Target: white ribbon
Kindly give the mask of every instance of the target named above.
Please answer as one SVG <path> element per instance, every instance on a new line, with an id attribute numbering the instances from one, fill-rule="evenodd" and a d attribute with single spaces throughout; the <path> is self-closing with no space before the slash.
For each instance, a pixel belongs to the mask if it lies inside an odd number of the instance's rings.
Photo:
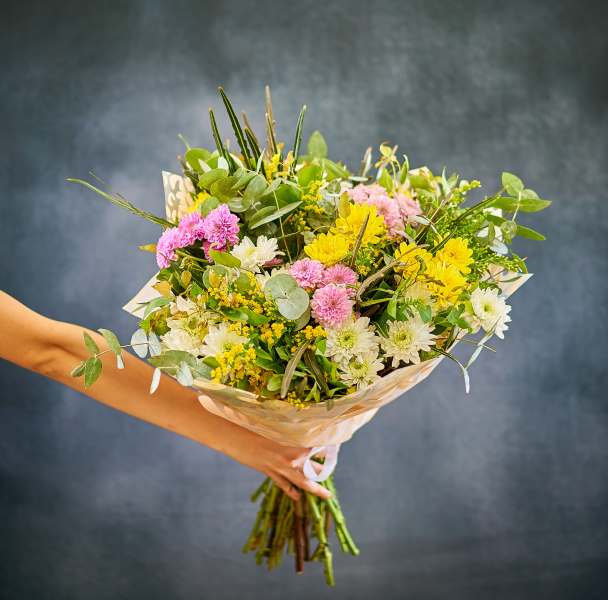
<path id="1" fill-rule="evenodd" d="M 340 445 L 331 445 L 315 447 L 311 449 L 304 463 L 303 468 L 304 475 L 310 480 L 317 482 L 325 481 L 333 472 L 337 464 Z M 319 473 L 317 473 L 313 465 L 312 457 L 324 451 L 325 460 Z M 320 463 L 314 463 L 318 465 Z"/>

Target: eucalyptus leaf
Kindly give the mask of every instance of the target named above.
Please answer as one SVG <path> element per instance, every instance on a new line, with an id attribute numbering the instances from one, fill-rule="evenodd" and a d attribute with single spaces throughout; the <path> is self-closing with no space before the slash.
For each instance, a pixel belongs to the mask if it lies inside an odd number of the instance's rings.
<path id="1" fill-rule="evenodd" d="M 101 374 L 102 370 L 102 363 L 100 359 L 96 357 L 91 357 L 85 362 L 84 377 L 84 384 L 86 388 L 92 386 L 97 380 Z"/>
<path id="2" fill-rule="evenodd" d="M 543 210 L 551 205 L 552 201 L 533 198 L 523 198 L 519 199 L 507 197 L 498 197 L 490 203 L 490 206 L 504 210 L 508 212 L 514 212 L 517 210 L 524 212 L 537 212 Z"/>
<path id="3" fill-rule="evenodd" d="M 185 362 L 181 362 L 178 367 L 176 375 L 177 381 L 182 385 L 186 387 L 191 387 L 194 381 L 192 373 L 187 363 Z"/>
<path id="4" fill-rule="evenodd" d="M 192 169 L 197 172 L 203 172 L 204 168 L 201 166 L 201 162 L 205 163 L 211 157 L 211 153 L 207 150 L 203 148 L 191 148 L 187 150 L 184 156 L 185 160 Z"/>
<path id="5" fill-rule="evenodd" d="M 70 374 L 71 376 L 76 378 L 81 376 L 84 374 L 86 363 L 86 361 L 82 361 L 72 370 Z"/>
<path id="6" fill-rule="evenodd" d="M 546 238 L 544 235 L 530 228 L 522 226 L 518 224 L 517 227 L 516 234 L 522 237 L 534 240 L 541 241 L 545 240 Z"/>
<path id="7" fill-rule="evenodd" d="M 97 330 L 101 333 L 112 352 L 119 357 L 122 351 L 119 340 L 115 334 L 111 330 L 101 328 Z"/>
<path id="8" fill-rule="evenodd" d="M 161 354 L 161 346 L 160 341 L 158 337 L 155 333 L 151 331 L 148 337 L 148 345 L 150 356 L 157 356 Z"/>
<path id="9" fill-rule="evenodd" d="M 264 194 L 268 187 L 268 184 L 265 178 L 258 174 L 253 177 L 245 189 L 244 196 L 249 199 L 253 200 L 260 196 Z"/>
<path id="10" fill-rule="evenodd" d="M 204 173 L 199 176 L 199 186 L 202 188 L 209 189 L 212 184 L 219 180 L 228 177 L 228 171 L 222 168 L 216 168 Z"/>
<path id="11" fill-rule="evenodd" d="M 148 351 L 148 338 L 146 333 L 143 329 L 139 329 L 134 332 L 131 338 L 130 344 L 134 352 L 141 358 L 146 358 Z"/>
<path id="12" fill-rule="evenodd" d="M 99 353 L 100 351 L 99 347 L 89 334 L 85 331 L 83 332 L 84 342 L 87 349 L 88 349 L 90 353 L 94 355 Z"/>
<path id="13" fill-rule="evenodd" d="M 200 212 L 203 216 L 207 216 L 210 212 L 219 206 L 220 204 L 219 200 L 213 196 L 209 196 L 202 202 L 199 208 Z"/>
<path id="14" fill-rule="evenodd" d="M 149 394 L 154 394 L 156 390 L 157 390 L 160 383 L 161 375 L 161 369 L 157 367 L 157 368 L 154 369 L 153 375 L 151 381 Z"/>
<path id="15" fill-rule="evenodd" d="M 502 185 L 511 196 L 517 196 L 524 188 L 523 182 L 518 177 L 511 173 L 507 172 L 503 172 L 501 179 Z"/>

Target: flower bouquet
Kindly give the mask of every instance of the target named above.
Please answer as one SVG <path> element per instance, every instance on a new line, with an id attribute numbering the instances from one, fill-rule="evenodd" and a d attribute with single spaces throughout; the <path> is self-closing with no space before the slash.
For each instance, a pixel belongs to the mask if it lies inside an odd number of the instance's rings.
<path id="1" fill-rule="evenodd" d="M 311 134 L 305 150 L 301 147 L 305 106 L 299 115 L 292 147 L 278 142 L 270 94 L 266 88 L 265 141 L 256 135 L 244 112 L 240 120 L 222 88 L 218 89 L 235 136 L 238 150 L 221 136 L 213 110 L 209 110 L 215 150 L 193 147 L 186 141 L 180 174 L 163 172 L 166 215 L 160 218 L 140 209 L 121 196 L 82 179 L 72 179 L 118 205 L 163 227 L 158 243 L 140 247 L 155 254 L 159 271 L 125 308 L 141 319 L 129 345 L 155 367 L 150 389 L 153 394 L 163 372 L 200 391 L 200 402 L 210 411 L 282 444 L 311 447 L 304 474 L 329 488 L 333 497 L 325 501 L 307 493 L 294 502 L 269 479 L 251 496 L 262 503 L 245 548 L 271 568 L 279 564 L 286 549 L 295 555 L 296 571 L 302 572 L 305 561 L 322 561 L 328 585 L 334 582 L 329 536 L 332 523 L 342 552 L 359 553 L 345 522 L 331 476 L 340 445 L 373 417 L 377 410 L 423 380 L 447 356 L 462 370 L 468 392 L 468 369 L 493 335 L 502 338 L 510 320 L 506 298 L 529 278 L 524 260 L 508 249 L 515 235 L 540 240 L 544 236 L 516 221 L 520 213 L 540 211 L 550 205 L 513 174 L 503 173 L 499 191 L 470 203 L 466 197 L 481 184 L 443 173 L 435 176 L 428 167 L 411 168 L 407 156 L 397 154 L 397 147 L 381 144 L 376 159 L 369 147 L 356 174 L 328 158 L 328 146 L 319 131 Z M 91 386 L 102 372 L 98 349 L 84 336 L 92 355 L 72 372 Z M 110 330 L 102 332 L 121 367 L 122 346 Z M 452 351 L 459 341 L 472 344 L 471 357 L 464 363 Z"/>

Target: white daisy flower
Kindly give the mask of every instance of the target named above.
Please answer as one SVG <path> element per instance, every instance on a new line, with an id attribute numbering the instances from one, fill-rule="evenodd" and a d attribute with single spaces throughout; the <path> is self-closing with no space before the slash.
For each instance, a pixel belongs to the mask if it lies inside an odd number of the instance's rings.
<path id="1" fill-rule="evenodd" d="M 512 320 L 508 314 L 511 308 L 499 294 L 499 290 L 490 288 L 483 290 L 477 288 L 471 295 L 471 305 L 473 313 L 473 324 L 477 318 L 481 327 L 487 332 L 494 330 L 495 334 L 502 339 L 504 338 L 504 333 L 508 328 L 507 323 Z"/>
<path id="2" fill-rule="evenodd" d="M 325 355 L 332 358 L 337 362 L 342 362 L 347 361 L 353 357 L 367 353 L 378 352 L 378 345 L 379 339 L 369 327 L 369 318 L 362 317 L 346 323 L 335 329 L 327 329 L 326 351 Z"/>
<path id="3" fill-rule="evenodd" d="M 392 357 L 392 367 L 398 367 L 400 362 L 419 364 L 420 360 L 419 351 L 429 351 L 435 342 L 436 336 L 431 333 L 433 326 L 424 322 L 418 314 L 406 321 L 390 321 L 388 335 L 386 338 L 382 338 L 382 347 L 387 357 Z"/>
<path id="4" fill-rule="evenodd" d="M 364 354 L 354 357 L 340 365 L 339 376 L 341 381 L 350 386 L 355 386 L 361 390 L 381 378 L 377 373 L 385 367 L 379 358 L 377 352 L 369 352 Z"/>
<path id="5" fill-rule="evenodd" d="M 276 238 L 269 238 L 262 235 L 257 238 L 256 244 L 253 243 L 249 237 L 244 237 L 240 243 L 232 248 L 231 254 L 240 260 L 243 269 L 258 273 L 261 271 L 261 266 L 283 253 L 278 251 L 278 247 Z"/>
<path id="6" fill-rule="evenodd" d="M 215 356 L 227 351 L 233 346 L 237 344 L 242 344 L 247 342 L 248 338 L 237 334 L 237 333 L 229 330 L 229 324 L 224 322 L 216 326 L 211 326 L 204 340 L 204 344 L 201 348 L 201 354 L 204 356 Z"/>

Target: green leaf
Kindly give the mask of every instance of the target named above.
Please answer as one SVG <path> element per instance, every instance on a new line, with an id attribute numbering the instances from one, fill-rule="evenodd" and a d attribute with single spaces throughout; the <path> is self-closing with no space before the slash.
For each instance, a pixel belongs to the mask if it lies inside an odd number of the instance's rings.
<path id="1" fill-rule="evenodd" d="M 507 172 L 503 172 L 501 179 L 502 185 L 511 196 L 517 196 L 524 188 L 523 182 L 518 177 L 511 173 Z"/>
<path id="2" fill-rule="evenodd" d="M 322 163 L 323 167 L 326 171 L 330 180 L 338 178 L 347 179 L 350 175 L 349 171 L 341 165 L 330 160 L 325 158 L 326 159 L 322 159 Z"/>
<path id="3" fill-rule="evenodd" d="M 283 378 L 283 375 L 279 374 L 274 374 L 276 375 L 271 376 L 266 386 L 269 391 L 274 392 L 280 390 Z"/>
<path id="4" fill-rule="evenodd" d="M 308 153 L 314 158 L 318 158 L 320 159 L 327 158 L 328 154 L 328 147 L 326 142 L 322 134 L 317 130 L 311 134 L 307 144 L 307 149 Z"/>
<path id="5" fill-rule="evenodd" d="M 260 175 L 256 175 L 250 181 L 245 189 L 244 196 L 245 197 L 251 200 L 253 200 L 264 194 L 268 187 L 268 184 L 265 178 Z"/>
<path id="6" fill-rule="evenodd" d="M 212 184 L 222 179 L 226 178 L 230 174 L 224 169 L 220 168 L 216 168 L 201 174 L 199 178 L 199 186 L 205 189 L 209 189 Z"/>
<path id="7" fill-rule="evenodd" d="M 299 116 L 296 128 L 293 150 L 293 162 L 291 166 L 291 172 L 293 173 L 299 157 L 299 153 L 301 144 L 303 125 L 304 117 L 306 110 L 306 105 L 304 105 L 301 110 Z"/>
<path id="8" fill-rule="evenodd" d="M 201 161 L 205 163 L 211 157 L 211 153 L 207 150 L 202 148 L 191 148 L 185 153 L 184 157 L 186 161 L 193 170 L 200 173 L 204 170 L 200 163 Z"/>
<path id="9" fill-rule="evenodd" d="M 525 227 L 518 224 L 516 234 L 522 237 L 534 240 L 541 241 L 545 240 L 546 238 L 544 235 L 530 228 Z"/>
<path id="10" fill-rule="evenodd" d="M 231 320 L 244 322 L 248 322 L 248 315 L 242 309 L 227 307 L 222 309 L 222 313 Z"/>
<path id="11" fill-rule="evenodd" d="M 273 221 L 282 217 L 296 209 L 303 201 L 298 201 L 286 205 L 279 209 L 273 209 L 272 213 L 257 220 L 250 222 L 249 227 L 251 230 L 265 224 Z"/>
<path id="12" fill-rule="evenodd" d="M 299 185 L 303 188 L 307 187 L 312 181 L 319 180 L 322 178 L 322 168 L 318 165 L 310 164 L 303 167 L 298 173 L 298 181 Z"/>
<path id="13" fill-rule="evenodd" d="M 90 353 L 94 355 L 99 353 L 100 351 L 99 347 L 89 334 L 85 331 L 83 332 L 84 342 L 87 349 L 88 349 Z"/>
<path id="14" fill-rule="evenodd" d="M 72 370 L 70 374 L 71 376 L 76 378 L 81 376 L 84 374 L 86 363 L 86 361 L 82 361 Z"/>
<path id="15" fill-rule="evenodd" d="M 229 207 L 231 212 L 235 213 L 239 213 L 244 212 L 251 207 L 251 200 L 244 197 L 236 196 L 227 201 L 228 207 Z"/>
<path id="16" fill-rule="evenodd" d="M 309 347 L 309 341 L 304 341 L 291 358 L 286 366 L 281 386 L 281 398 L 285 398 L 288 392 L 290 384 L 298 364 L 300 361 L 304 352 Z"/>
<path id="17" fill-rule="evenodd" d="M 169 350 L 158 356 L 152 357 L 149 359 L 149 363 L 156 367 L 163 368 L 177 368 L 182 363 L 184 363 L 191 367 L 195 367 L 197 363 L 196 358 L 188 352 L 176 350 Z"/>
<path id="18" fill-rule="evenodd" d="M 416 307 L 423 322 L 427 323 L 431 321 L 432 317 L 432 310 L 430 306 L 424 304 L 420 304 Z"/>
<path id="19" fill-rule="evenodd" d="M 235 195 L 236 191 L 234 186 L 238 180 L 235 176 L 229 176 L 217 180 L 210 185 L 209 192 L 221 201 L 227 202 L 229 200 Z"/>
<path id="20" fill-rule="evenodd" d="M 524 212 L 537 212 L 543 210 L 552 204 L 552 202 L 548 200 L 537 199 L 533 198 L 523 198 L 519 199 L 507 197 L 499 197 L 492 201 L 489 205 L 490 206 L 504 210 L 508 212 L 514 212 L 517 210 Z"/>
<path id="21" fill-rule="evenodd" d="M 91 357 L 85 362 L 84 375 L 84 384 L 86 388 L 87 388 L 93 385 L 99 377 L 102 371 L 102 363 L 100 359 L 95 357 Z"/>
<path id="22" fill-rule="evenodd" d="M 213 249 L 209 249 L 209 254 L 215 263 L 219 265 L 223 265 L 227 267 L 241 267 L 241 261 L 227 252 L 218 251 Z"/>
<path id="23" fill-rule="evenodd" d="M 157 309 L 165 306 L 171 303 L 171 299 L 164 297 L 159 297 L 154 299 L 147 303 L 146 308 L 144 314 L 144 319 L 152 312 Z"/>
<path id="24" fill-rule="evenodd" d="M 112 352 L 117 356 L 121 355 L 122 350 L 118 338 L 111 330 L 101 328 L 97 330 L 101 333 Z"/>
<path id="25" fill-rule="evenodd" d="M 249 168 L 256 167 L 250 163 L 252 163 L 252 159 L 247 144 L 244 133 L 234 109 L 223 88 L 219 86 L 218 90 L 226 109 L 232 126 L 246 166 Z"/>

